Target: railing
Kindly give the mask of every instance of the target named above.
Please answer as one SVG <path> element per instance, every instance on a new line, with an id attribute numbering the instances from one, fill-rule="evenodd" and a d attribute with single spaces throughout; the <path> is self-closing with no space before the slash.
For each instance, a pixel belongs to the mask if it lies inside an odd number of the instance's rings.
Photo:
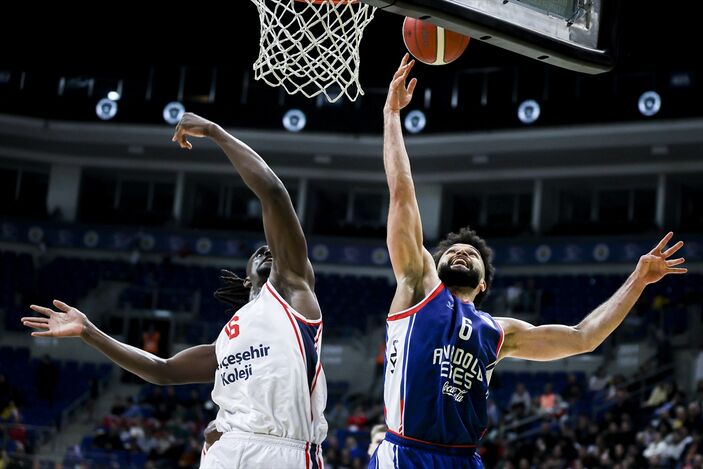
<path id="1" fill-rule="evenodd" d="M 628 399 L 637 398 L 640 402 L 643 401 L 642 396 L 646 396 L 655 386 L 661 382 L 664 376 L 669 376 L 674 372 L 675 367 L 672 363 L 658 368 L 646 374 L 625 381 L 618 386 L 620 388 L 635 389 L 628 394 Z M 545 414 L 535 414 L 503 426 L 499 430 L 503 433 L 509 433 L 523 427 L 528 427 L 537 422 L 545 418 Z M 605 390 L 597 393 L 592 397 L 594 404 L 591 410 L 591 417 L 595 418 L 612 405 L 611 402 L 605 400 Z M 510 441 L 517 441 L 526 439 L 537 433 L 539 429 L 529 428 L 531 429 L 514 434 Z"/>
<path id="2" fill-rule="evenodd" d="M 632 390 L 628 394 L 628 399 L 638 398 L 642 401 L 641 396 L 650 392 L 655 386 L 661 382 L 663 377 L 672 375 L 675 370 L 674 363 L 662 366 L 644 375 L 625 381 L 617 387 Z M 595 399 L 597 403 L 593 408 L 592 415 L 594 418 L 611 406 L 610 402 L 606 401 L 602 391 Z"/>

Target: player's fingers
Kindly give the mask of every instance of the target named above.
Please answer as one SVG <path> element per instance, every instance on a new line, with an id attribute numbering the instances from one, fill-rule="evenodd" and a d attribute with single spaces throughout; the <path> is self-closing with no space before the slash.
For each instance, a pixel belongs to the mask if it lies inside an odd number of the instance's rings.
<path id="1" fill-rule="evenodd" d="M 182 133 L 180 123 L 176 126 L 176 128 L 172 137 L 172 141 L 174 142 L 178 142 Z"/>
<path id="2" fill-rule="evenodd" d="M 684 246 L 684 241 L 680 241 L 675 244 L 662 253 L 662 255 L 666 258 L 668 258 L 679 250 Z"/>
<path id="3" fill-rule="evenodd" d="M 672 268 L 667 270 L 667 274 L 684 274 L 688 272 L 687 268 Z"/>
<path id="4" fill-rule="evenodd" d="M 673 232 L 669 232 L 654 248 L 651 252 L 654 253 L 660 253 L 673 236 Z"/>
<path id="5" fill-rule="evenodd" d="M 47 316 L 50 317 L 57 313 L 49 308 L 44 307 L 36 305 L 30 305 L 30 309 L 31 309 L 36 312 L 38 312 Z"/>
<path id="6" fill-rule="evenodd" d="M 685 262 L 685 258 L 676 258 L 678 259 L 667 260 L 666 263 L 667 267 L 671 267 L 682 264 Z"/>
<path id="7" fill-rule="evenodd" d="M 51 337 L 53 336 L 53 332 L 49 331 L 43 331 L 41 332 L 33 332 L 32 331 L 31 336 L 40 337 Z"/>
<path id="8" fill-rule="evenodd" d="M 31 322 L 44 323 L 48 323 L 49 318 L 43 317 L 31 316 L 29 317 L 23 317 L 21 318 L 21 322 Z"/>
<path id="9" fill-rule="evenodd" d="M 183 134 L 180 139 L 179 142 L 180 146 L 185 149 L 189 149 L 189 143 L 185 134 Z"/>
<path id="10" fill-rule="evenodd" d="M 33 322 L 27 321 L 23 321 L 22 323 L 24 326 L 29 327 L 35 329 L 47 330 L 49 329 L 49 325 L 44 323 Z"/>
<path id="11" fill-rule="evenodd" d="M 54 299 L 52 303 L 54 304 L 54 306 L 61 310 L 65 312 L 68 312 L 72 307 L 65 303 L 59 300 Z"/>
<path id="12" fill-rule="evenodd" d="M 394 75 L 392 81 L 396 80 L 399 77 L 403 75 L 405 69 L 401 68 L 397 70 Z"/>
<path id="13" fill-rule="evenodd" d="M 417 84 L 417 80 L 418 79 L 414 78 L 409 82 L 409 84 L 407 88 L 408 93 L 411 94 L 413 93 L 415 88 Z"/>

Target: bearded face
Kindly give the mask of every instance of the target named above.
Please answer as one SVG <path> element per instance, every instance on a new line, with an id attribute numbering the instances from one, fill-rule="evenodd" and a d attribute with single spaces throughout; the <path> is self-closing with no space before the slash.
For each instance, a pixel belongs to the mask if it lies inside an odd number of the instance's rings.
<path id="1" fill-rule="evenodd" d="M 484 279 L 485 271 L 485 267 L 479 252 L 473 246 L 466 244 L 454 244 L 441 256 L 437 269 L 438 275 L 441 281 L 449 287 L 465 288 L 476 289 Z"/>

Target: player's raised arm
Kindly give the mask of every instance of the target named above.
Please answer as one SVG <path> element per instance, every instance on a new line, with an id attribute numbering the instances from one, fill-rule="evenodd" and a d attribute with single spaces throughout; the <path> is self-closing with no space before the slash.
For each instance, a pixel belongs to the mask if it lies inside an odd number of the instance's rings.
<path id="1" fill-rule="evenodd" d="M 176 142 L 183 148 L 191 149 L 193 145 L 187 140 L 187 136 L 200 137 L 209 137 L 222 149 L 243 180 L 259 199 L 262 205 L 264 230 L 267 242 L 271 250 L 274 261 L 272 272 L 272 281 L 282 280 L 289 284 L 300 279 L 307 283 L 311 288 L 314 284 L 314 274 L 307 255 L 307 245 L 303 232 L 286 188 L 269 166 L 256 152 L 243 142 L 228 133 L 220 126 L 206 119 L 191 113 L 186 113 L 177 126 L 172 140 Z"/>
<path id="2" fill-rule="evenodd" d="M 424 296 L 425 290 L 435 285 L 438 281 L 432 258 L 423 246 L 422 224 L 411 171 L 409 158 L 404 143 L 401 124 L 400 111 L 410 103 L 417 81 L 414 77 L 406 86 L 406 79 L 414 64 L 406 53 L 391 82 L 384 110 L 384 164 L 390 195 L 390 201 L 387 230 L 387 243 L 393 269 L 398 285 L 391 309 L 391 313 L 407 308 Z M 434 277 L 428 279 L 424 278 L 426 273 Z"/>
<path id="3" fill-rule="evenodd" d="M 99 351 L 122 368 L 135 374 L 148 382 L 161 385 L 170 384 L 206 383 L 213 382 L 217 365 L 214 344 L 191 347 L 167 359 L 162 358 L 130 345 L 120 342 L 104 333 L 91 322 L 83 312 L 55 299 L 52 303 L 57 310 L 35 305 L 29 306 L 32 310 L 44 316 L 22 317 L 22 324 L 36 330 L 32 335 L 38 337 L 53 337 L 60 338 L 79 337 L 87 344 Z"/>
<path id="4" fill-rule="evenodd" d="M 534 326 L 526 322 L 510 318 L 496 318 L 505 331 L 505 337 L 499 358 L 512 357 L 542 361 L 553 360 L 592 351 L 600 345 L 622 322 L 641 295 L 647 285 L 657 282 L 668 274 L 686 274 L 687 269 L 679 266 L 685 262 L 684 258 L 670 259 L 684 244 L 681 240 L 669 248 L 665 249 L 674 234 L 670 232 L 648 253 L 641 257 L 634 271 L 625 282 L 608 300 L 593 311 L 575 326 L 555 325 Z"/>

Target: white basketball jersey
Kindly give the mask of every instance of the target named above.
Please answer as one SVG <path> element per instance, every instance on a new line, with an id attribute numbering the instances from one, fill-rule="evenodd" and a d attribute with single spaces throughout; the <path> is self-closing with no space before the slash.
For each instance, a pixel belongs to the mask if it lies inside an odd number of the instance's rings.
<path id="1" fill-rule="evenodd" d="M 326 438 L 328 426 L 324 416 L 327 394 L 326 382 L 320 359 L 322 320 L 311 321 L 295 311 L 276 291 L 268 281 L 257 297 L 237 311 L 221 332 L 216 341 L 216 354 L 218 362 L 212 399 L 220 408 L 216 420 L 217 430 L 221 432 L 247 432 L 281 437 L 319 444 Z"/>

